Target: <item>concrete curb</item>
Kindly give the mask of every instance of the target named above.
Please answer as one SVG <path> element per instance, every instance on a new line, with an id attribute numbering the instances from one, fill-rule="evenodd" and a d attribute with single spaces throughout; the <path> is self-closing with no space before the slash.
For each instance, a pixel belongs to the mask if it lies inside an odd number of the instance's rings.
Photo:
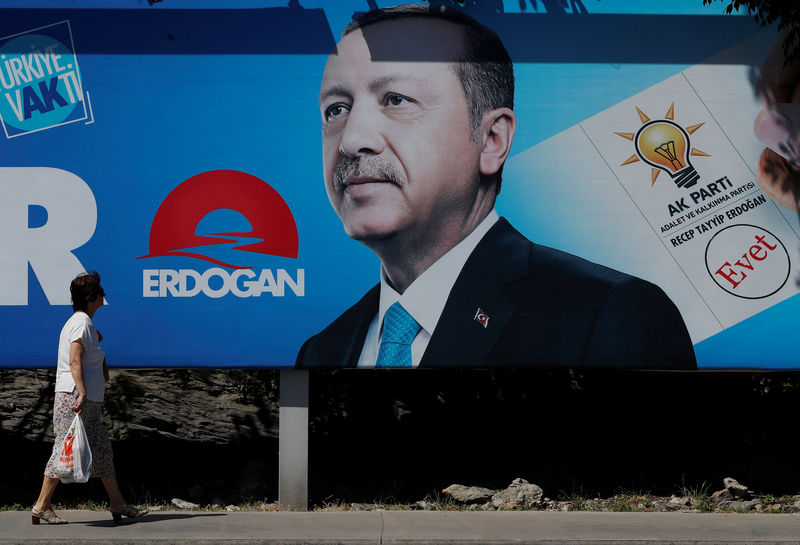
<path id="1" fill-rule="evenodd" d="M 72 522 L 64 526 L 31 525 L 29 512 L 0 512 L 0 545 L 21 544 L 32 545 L 62 543 L 79 544 L 146 545 L 223 543 L 229 545 L 271 544 L 294 545 L 434 545 L 479 544 L 483 545 L 534 544 L 538 545 L 599 543 L 604 545 L 685 544 L 709 545 L 714 544 L 800 544 L 800 515 L 663 513 L 529 512 L 420 512 L 398 511 L 350 512 L 246 512 L 230 513 L 171 511 L 151 513 L 139 520 L 115 525 L 108 513 L 93 511 L 64 511 L 58 513 Z"/>

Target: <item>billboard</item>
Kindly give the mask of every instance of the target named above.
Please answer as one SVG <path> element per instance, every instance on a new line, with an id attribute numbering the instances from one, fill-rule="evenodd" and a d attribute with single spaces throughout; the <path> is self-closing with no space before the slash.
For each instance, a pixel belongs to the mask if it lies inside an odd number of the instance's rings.
<path id="1" fill-rule="evenodd" d="M 71 10 L 43 0 L 0 9 L 0 226 L 0 317 L 6 348 L 1 367 L 49 367 L 55 363 L 57 333 L 70 314 L 69 281 L 84 269 L 101 272 L 107 305 L 95 319 L 112 367 L 215 367 L 376 366 L 387 322 L 407 319 L 389 312 L 393 302 L 409 303 L 416 327 L 386 365 L 445 366 L 615 366 L 712 369 L 797 369 L 791 325 L 798 306 L 799 216 L 763 192 L 756 178 L 764 146 L 752 129 L 761 106 L 754 90 L 755 73 L 778 37 L 775 29 L 760 29 L 748 16 L 720 16 L 721 7 L 688 0 L 657 7 L 624 1 L 552 3 L 475 2 L 464 9 L 499 34 L 515 66 L 514 113 L 491 120 L 485 141 L 470 132 L 469 117 L 447 113 L 456 99 L 431 106 L 387 75 L 369 75 L 373 67 L 425 70 L 430 101 L 448 91 L 439 60 L 449 60 L 447 46 L 430 47 L 443 34 L 376 29 L 329 58 L 345 25 L 375 2 L 246 2 L 231 10 L 225 2 L 77 3 Z M 499 217 L 463 213 L 466 194 L 457 182 L 468 167 L 490 177 L 502 171 L 502 187 L 494 207 Z M 371 193 L 397 189 L 422 207 L 394 207 Z M 443 217 L 459 206 L 468 227 L 453 235 Z M 476 159 L 459 154 L 477 140 L 483 144 Z M 375 97 L 376 118 L 359 98 Z M 513 245 L 524 259 L 512 261 L 504 250 Z M 348 163 L 340 157 L 393 157 Z M 484 251 L 492 236 L 503 252 Z M 470 233 L 476 233 L 460 250 L 448 252 Z M 603 266 L 598 267 L 546 248 L 553 248 Z M 364 202 L 382 202 L 371 217 Z M 382 277 L 397 293 L 375 287 Z M 434 125 L 436 111 L 451 121 Z M 357 120 L 375 134 L 358 132 Z"/>

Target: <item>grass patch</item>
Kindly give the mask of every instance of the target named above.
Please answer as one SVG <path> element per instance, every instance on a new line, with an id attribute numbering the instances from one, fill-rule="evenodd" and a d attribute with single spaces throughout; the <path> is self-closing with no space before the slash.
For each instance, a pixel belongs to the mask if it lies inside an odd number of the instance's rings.
<path id="1" fill-rule="evenodd" d="M 100 502 L 92 500 L 79 500 L 72 502 L 69 501 L 65 502 L 57 502 L 53 504 L 53 510 L 80 510 L 103 511 L 110 509 L 107 501 Z"/>
<path id="2" fill-rule="evenodd" d="M 706 497 L 710 497 L 711 485 L 704 480 L 700 485 L 694 486 L 689 486 L 682 484 L 680 491 L 680 495 L 683 497 L 697 498 Z"/>
<path id="3" fill-rule="evenodd" d="M 609 511 L 616 512 L 628 512 L 633 511 L 631 504 L 628 497 L 621 495 L 616 495 L 611 498 L 608 507 Z"/>
<path id="4" fill-rule="evenodd" d="M 693 486 L 687 486 L 685 483 L 681 485 L 680 493 L 682 497 L 689 497 L 692 501 L 692 507 L 701 512 L 713 512 L 717 506 L 715 502 L 711 498 L 711 486 L 707 481 L 703 481 L 701 484 Z"/>
<path id="5" fill-rule="evenodd" d="M 311 506 L 312 511 L 354 511 L 371 510 L 413 511 L 424 510 L 418 505 L 421 502 L 409 503 L 399 503 L 392 498 L 379 498 L 369 502 L 350 502 L 338 499 L 327 498 L 319 504 Z M 429 510 L 436 511 L 466 511 L 480 509 L 484 502 L 475 504 L 464 504 L 438 491 L 434 491 L 428 494 L 420 501 L 428 504 Z"/>
<path id="6" fill-rule="evenodd" d="M 608 510 L 614 512 L 648 511 L 653 508 L 652 498 L 649 493 L 620 493 L 612 497 L 609 502 Z"/>
<path id="7" fill-rule="evenodd" d="M 426 496 L 423 501 L 427 502 L 432 505 L 433 510 L 439 511 L 462 510 L 466 510 L 469 506 L 456 501 L 455 499 L 448 495 L 443 494 L 438 490 Z"/>
<path id="8" fill-rule="evenodd" d="M 581 488 L 573 489 L 571 493 L 560 492 L 557 498 L 558 501 L 570 503 L 569 509 L 575 511 L 586 511 L 595 510 L 595 508 L 589 494 Z"/>
<path id="9" fill-rule="evenodd" d="M 585 511 L 590 510 L 591 505 L 589 501 L 585 498 L 581 496 L 575 496 L 569 500 L 570 502 L 570 509 L 574 511 Z"/>
<path id="10" fill-rule="evenodd" d="M 778 497 L 770 494 L 768 494 L 760 498 L 763 504 L 784 504 L 793 505 L 795 501 L 794 497 L 791 495 L 783 495 Z"/>
<path id="11" fill-rule="evenodd" d="M 693 504 L 694 508 L 701 512 L 713 512 L 716 507 L 716 505 L 713 501 L 709 495 L 705 495 L 703 496 L 697 496 L 693 498 Z"/>

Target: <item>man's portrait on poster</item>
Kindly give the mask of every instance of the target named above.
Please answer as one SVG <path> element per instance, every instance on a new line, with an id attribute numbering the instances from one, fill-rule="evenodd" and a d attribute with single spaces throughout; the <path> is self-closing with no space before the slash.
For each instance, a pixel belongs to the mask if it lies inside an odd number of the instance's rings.
<path id="1" fill-rule="evenodd" d="M 306 341 L 298 354 L 296 367 L 616 367 L 666 369 L 696 369 L 693 346 L 680 312 L 663 291 L 652 283 L 528 240 L 494 210 L 501 189 L 503 167 L 510 154 L 517 123 L 514 111 L 514 77 L 512 60 L 496 33 L 458 10 L 424 3 L 370 11 L 349 24 L 324 69 L 319 98 L 322 126 L 324 180 L 328 197 L 348 236 L 366 245 L 381 260 L 379 283 L 321 332 Z M 550 183 L 531 174 L 530 184 Z"/>

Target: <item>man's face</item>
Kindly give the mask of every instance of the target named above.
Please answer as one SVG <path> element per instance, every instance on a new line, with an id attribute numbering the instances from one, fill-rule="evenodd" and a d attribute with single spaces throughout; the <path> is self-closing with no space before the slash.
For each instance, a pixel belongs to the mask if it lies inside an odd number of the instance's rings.
<path id="1" fill-rule="evenodd" d="M 448 244 L 447 238 L 465 224 L 473 210 L 480 181 L 479 173 L 480 145 L 471 139 L 467 104 L 463 89 L 451 65 L 442 59 L 452 58 L 453 47 L 461 47 L 461 30 L 452 23 L 414 18 L 376 23 L 365 28 L 370 48 L 361 29 L 345 36 L 328 60 L 321 85 L 320 108 L 322 113 L 324 174 L 327 193 L 349 236 L 368 244 L 389 239 L 410 249 L 438 243 Z M 425 59 L 373 61 L 369 50 L 378 57 L 381 51 L 403 56 L 411 50 L 432 52 L 439 60 L 430 62 L 431 53 Z"/>

